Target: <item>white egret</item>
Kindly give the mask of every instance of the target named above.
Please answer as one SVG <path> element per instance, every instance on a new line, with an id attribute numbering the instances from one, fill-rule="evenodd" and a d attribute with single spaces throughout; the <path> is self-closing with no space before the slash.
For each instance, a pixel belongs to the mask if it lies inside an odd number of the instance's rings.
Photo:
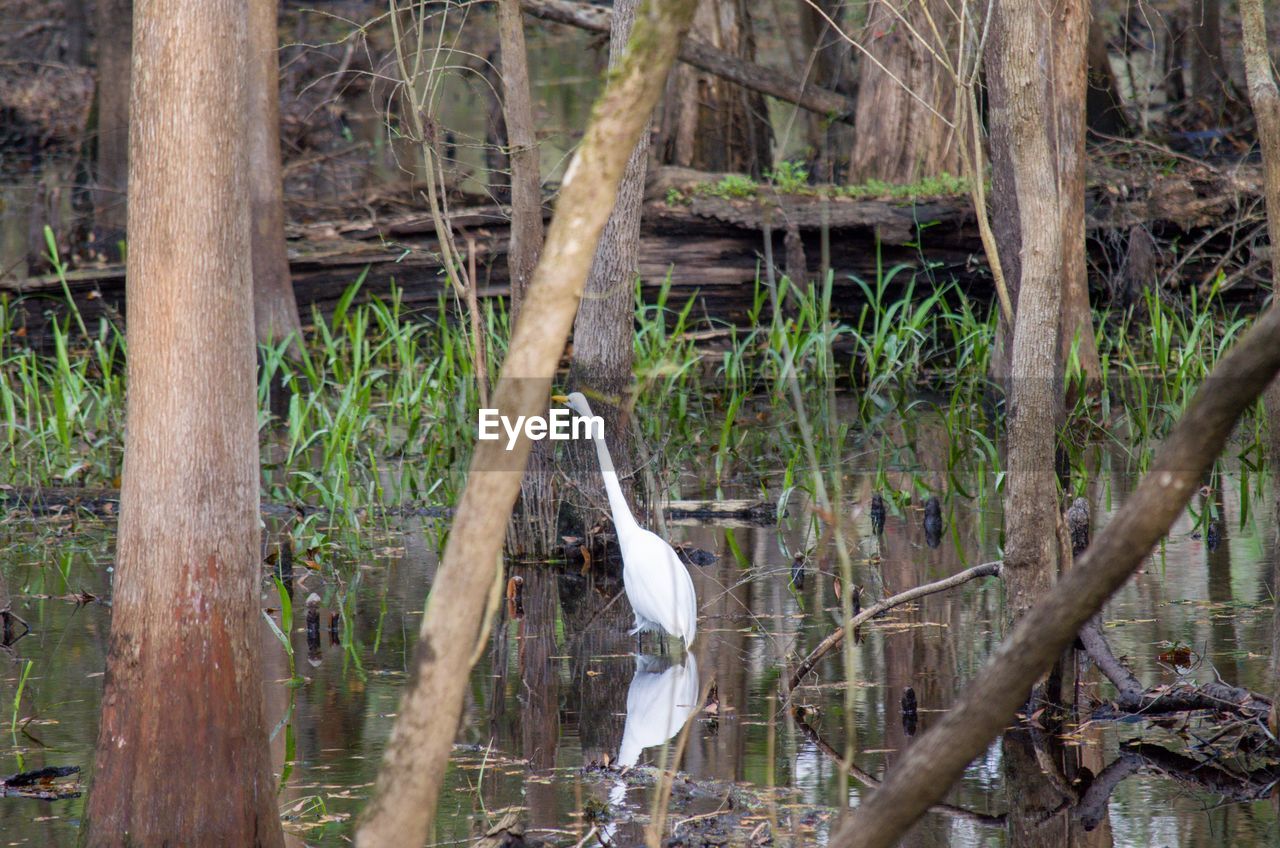
<path id="1" fill-rule="evenodd" d="M 592 427 L 586 427 L 587 436 L 594 441 L 624 566 L 623 575 L 626 594 L 635 614 L 635 626 L 629 633 L 636 634 L 648 631 L 660 631 L 683 640 L 686 648 L 692 644 L 697 630 L 697 600 L 692 580 L 687 569 L 671 546 L 657 535 L 639 526 L 628 507 L 602 433 L 597 439 Z M 579 391 L 566 396 L 553 396 L 554 401 L 565 404 L 578 415 L 590 418 L 594 417 L 587 400 Z"/>

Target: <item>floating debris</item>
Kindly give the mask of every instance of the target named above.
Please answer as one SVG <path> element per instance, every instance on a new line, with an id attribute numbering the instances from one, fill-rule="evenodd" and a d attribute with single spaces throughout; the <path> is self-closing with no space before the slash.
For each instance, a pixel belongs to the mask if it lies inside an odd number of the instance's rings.
<path id="1" fill-rule="evenodd" d="M 804 553 L 797 553 L 793 559 L 791 570 L 791 585 L 797 590 L 803 590 L 805 583 L 807 558 Z"/>
<path id="2" fill-rule="evenodd" d="M 923 523 L 926 543 L 931 549 L 940 547 L 943 527 L 940 502 L 936 496 L 931 496 L 926 503 L 924 511 L 924 518 Z"/>
<path id="3" fill-rule="evenodd" d="M 882 497 L 878 492 L 872 495 L 870 507 L 870 515 L 873 532 L 877 536 L 883 533 L 886 514 L 885 504 Z"/>

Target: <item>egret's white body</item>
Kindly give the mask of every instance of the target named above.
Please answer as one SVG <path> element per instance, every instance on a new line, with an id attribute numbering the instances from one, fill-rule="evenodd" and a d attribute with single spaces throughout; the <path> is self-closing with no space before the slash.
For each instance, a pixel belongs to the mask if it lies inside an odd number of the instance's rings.
<path id="1" fill-rule="evenodd" d="M 631 633 L 659 630 L 682 639 L 686 647 L 692 644 L 697 631 L 697 603 L 695 591 L 689 572 L 672 547 L 657 535 L 639 526 L 630 510 L 622 491 L 602 435 L 593 438 L 623 560 L 623 575 L 626 594 L 635 614 L 635 625 Z M 593 413 L 585 397 L 575 391 L 561 400 L 579 415 L 591 417 Z"/>

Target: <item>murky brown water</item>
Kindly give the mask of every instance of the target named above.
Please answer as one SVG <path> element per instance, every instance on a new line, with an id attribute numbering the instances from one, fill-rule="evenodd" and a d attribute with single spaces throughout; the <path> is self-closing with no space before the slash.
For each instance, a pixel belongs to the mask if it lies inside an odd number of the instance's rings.
<path id="1" fill-rule="evenodd" d="M 874 622 L 854 653 L 855 683 L 845 687 L 842 657 L 828 657 L 793 700 L 805 708 L 806 726 L 794 721 L 776 698 L 786 659 L 809 652 L 838 619 L 831 564 L 810 562 L 803 590 L 791 590 L 791 552 L 811 546 L 802 504 L 794 505 L 780 528 L 675 524 L 670 535 L 719 555 L 714 565 L 692 568 L 701 604 L 700 630 L 692 656 L 634 658 L 625 598 L 606 606 L 621 585 L 600 573 L 521 566 L 523 618 L 503 620 L 476 671 L 432 842 L 466 843 L 512 808 L 524 808 L 533 835 L 572 845 L 592 831 L 625 845 L 641 843 L 652 797 L 651 780 L 584 766 L 607 761 L 658 763 L 670 754 L 664 740 L 694 714 L 681 768 L 697 784 L 677 784 L 667 825 L 690 839 L 726 801 L 755 803 L 746 825 L 795 843 L 823 843 L 844 800 L 855 804 L 909 743 L 899 707 L 904 687 L 914 687 L 925 729 L 987 656 L 998 639 L 1001 617 L 999 583 L 980 580 Z M 374 554 L 299 574 L 294 589 L 296 662 L 306 684 L 291 688 L 287 655 L 264 623 L 262 630 L 273 758 L 281 777 L 280 806 L 294 845 L 345 845 L 351 821 L 367 796 L 395 711 L 422 603 L 435 571 L 434 526 L 414 521 L 368 544 Z M 1073 793 L 1125 756 L 1130 774 L 1084 816 L 1041 776 L 1030 742 L 1017 736 L 992 745 L 912 837 L 914 845 L 1273 845 L 1278 829 L 1272 802 L 1231 803 L 1133 761 L 1120 747 L 1134 738 L 1180 750 L 1171 729 L 1126 722 L 1090 724 L 1049 747 L 1069 774 L 1083 775 Z M 0 569 L 31 632 L 0 657 L 0 774 L 52 765 L 91 764 L 110 607 L 65 597 L 83 591 L 109 598 L 111 528 L 87 521 L 33 523 L 12 519 L 0 528 Z M 1230 476 L 1223 487 L 1224 531 L 1212 553 L 1189 515 L 1108 609 L 1109 635 L 1146 683 L 1215 677 L 1265 691 L 1272 616 L 1272 531 L 1265 509 L 1254 509 L 1242 524 L 1241 480 Z M 854 521 L 861 581 L 868 583 L 876 556 L 884 586 L 894 592 L 997 557 L 1000 514 L 957 497 L 946 505 L 947 532 L 939 549 L 926 547 L 918 510 L 890 515 L 882 538 L 873 537 L 865 514 Z M 4 845 L 74 845 L 83 799 L 50 802 L 0 797 Z M 304 600 L 312 591 L 322 596 L 323 643 L 310 659 L 303 624 Z M 1091 493 L 1096 516 L 1107 516 L 1131 486 L 1131 478 L 1117 476 Z M 351 644 L 332 643 L 327 624 L 346 597 Z M 1158 659 L 1174 645 L 1191 649 L 1193 667 L 1179 671 Z M 27 661 L 32 664 L 13 733 L 9 722 L 15 688 Z M 846 491 L 865 504 L 871 479 L 849 477 Z M 717 713 L 699 709 L 702 690 L 714 681 Z M 842 769 L 832 754 L 851 748 L 856 776 Z M 279 606 L 274 585 L 263 581 L 262 607 Z M 1089 674 L 1084 688 L 1105 694 Z"/>

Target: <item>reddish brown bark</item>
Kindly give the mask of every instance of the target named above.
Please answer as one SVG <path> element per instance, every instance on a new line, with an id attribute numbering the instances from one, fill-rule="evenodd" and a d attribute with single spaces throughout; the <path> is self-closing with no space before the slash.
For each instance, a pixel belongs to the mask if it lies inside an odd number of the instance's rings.
<path id="1" fill-rule="evenodd" d="M 134 40 L 136 77 L 131 122 L 128 421 L 110 640 L 93 786 L 88 803 L 85 841 L 88 846 L 208 845 L 279 846 L 282 842 L 264 725 L 259 657 L 258 564 L 258 466 L 245 139 L 246 6 L 233 0 L 191 4 L 169 0 L 144 0 L 136 6 Z"/>

